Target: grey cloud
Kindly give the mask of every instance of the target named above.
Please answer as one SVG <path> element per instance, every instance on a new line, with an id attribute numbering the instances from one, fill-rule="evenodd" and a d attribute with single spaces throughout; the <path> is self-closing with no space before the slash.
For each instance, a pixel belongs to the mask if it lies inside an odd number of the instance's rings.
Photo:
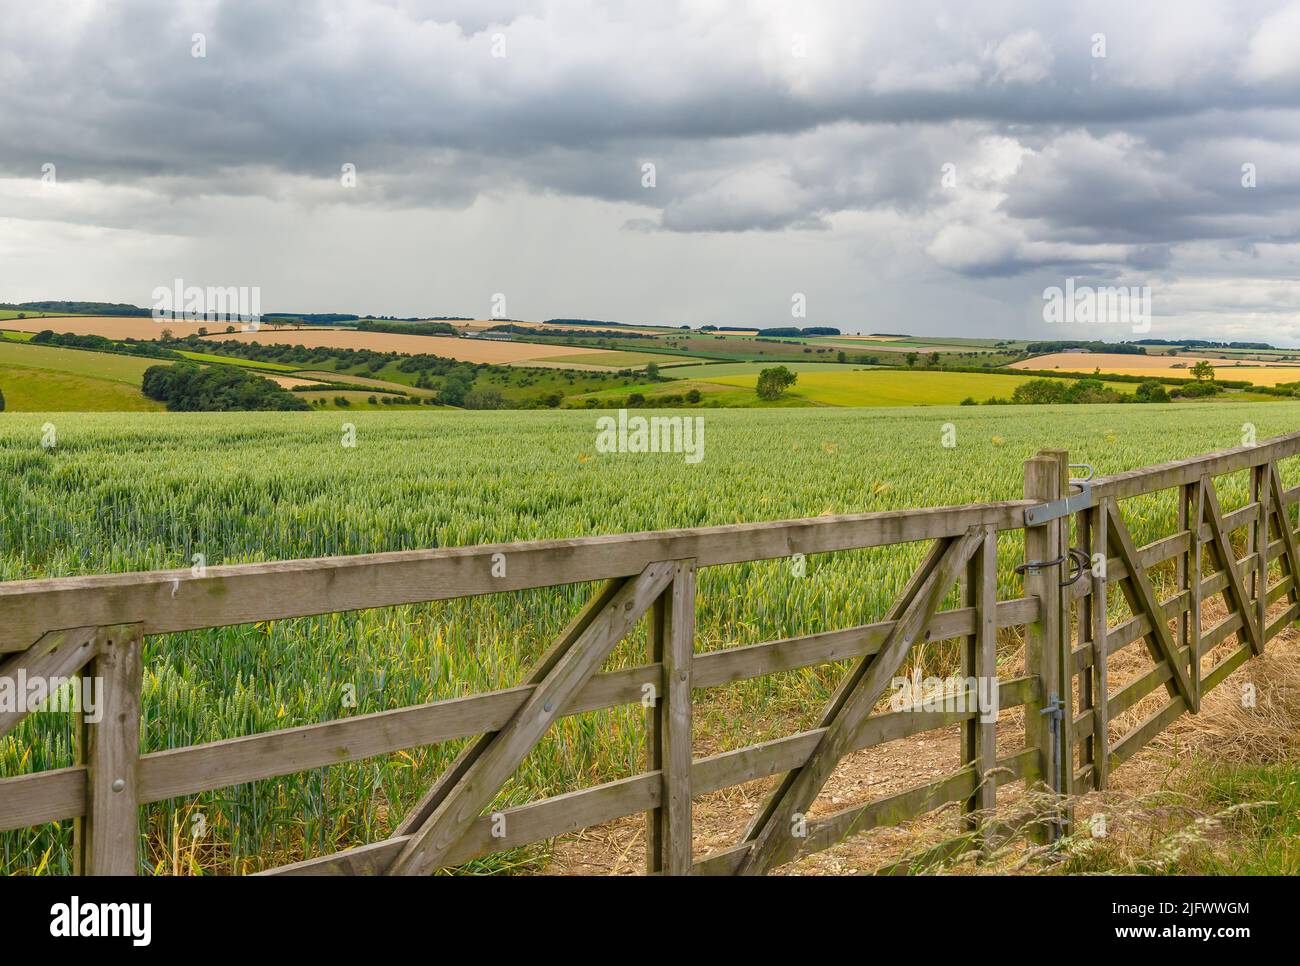
<path id="1" fill-rule="evenodd" d="M 0 177 L 35 178 L 46 160 L 57 163 L 62 180 L 100 188 L 56 203 L 18 190 L 4 202 L 9 218 L 119 230 L 200 232 L 210 199 L 332 213 L 465 212 L 499 197 L 566 198 L 608 206 L 613 224 L 638 237 L 804 233 L 859 242 L 846 225 L 889 224 L 909 266 L 980 285 L 1056 271 L 1121 276 L 1126 272 L 1214 272 L 1215 260 L 1261 275 L 1284 270 L 1300 231 L 1300 75 L 1288 55 L 1300 42 L 1300 3 L 1263 2 L 1244 9 L 1229 2 L 964 4 L 931 0 L 752 7 L 489 0 L 291 0 L 273 3 L 135 1 L 64 9 L 13 5 L 0 38 Z M 339 167 L 346 162 L 358 168 L 358 188 L 338 190 Z M 1243 189 L 1240 167 L 1257 166 L 1258 187 Z M 641 164 L 656 164 L 656 187 L 641 186 Z M 207 57 L 191 57 L 193 33 L 206 35 Z M 945 163 L 959 172 L 955 188 L 940 184 Z M 504 36 L 506 57 L 492 56 L 496 33 Z M 1106 57 L 1092 56 L 1097 34 L 1105 35 Z"/>

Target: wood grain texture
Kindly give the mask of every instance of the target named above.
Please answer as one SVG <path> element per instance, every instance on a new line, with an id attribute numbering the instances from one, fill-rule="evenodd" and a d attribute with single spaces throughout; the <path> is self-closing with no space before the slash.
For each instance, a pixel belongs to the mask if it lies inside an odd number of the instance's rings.
<path id="1" fill-rule="evenodd" d="M 1223 524 L 1223 515 L 1213 481 L 1206 475 L 1201 482 L 1204 509 L 1211 531 L 1213 548 L 1218 558 L 1219 565 L 1227 577 L 1225 600 L 1230 609 L 1240 610 L 1243 621 L 1243 628 L 1252 650 L 1257 654 L 1263 653 L 1263 642 L 1252 601 L 1247 593 L 1239 571 L 1239 563 L 1232 549 L 1227 530 Z"/>
<path id="2" fill-rule="evenodd" d="M 413 833 L 386 873 L 398 875 L 428 874 L 445 864 L 445 858 L 560 713 L 669 584 L 676 571 L 676 565 L 664 562 L 648 564 L 641 574 L 621 587 L 564 652 L 556 655 L 548 671 L 510 721 L 493 736 L 485 748 L 447 788 L 425 821 Z"/>
<path id="3" fill-rule="evenodd" d="M 949 593 L 962 569 L 983 540 L 983 529 L 974 526 L 961 537 L 947 540 L 937 560 L 916 573 L 921 579 L 911 602 L 899 617 L 895 630 L 878 655 L 863 662 L 849 674 L 845 684 L 832 702 L 831 718 L 816 750 L 794 774 L 789 784 L 779 789 L 764 822 L 745 836 L 753 845 L 738 869 L 738 875 L 763 874 L 794 846 L 801 824 L 798 819 L 809 807 L 837 763 L 852 746 L 855 735 L 910 650 L 924 631 L 945 596 Z"/>
<path id="4" fill-rule="evenodd" d="M 657 807 L 661 803 L 662 783 L 659 772 L 650 772 L 629 778 L 579 790 L 504 810 L 506 835 L 494 836 L 491 816 L 479 817 L 444 860 L 450 867 L 499 850 L 520 846 Z M 816 747 L 824 729 L 815 729 L 692 761 L 692 792 L 705 794 L 793 769 L 802 764 Z M 263 875 L 289 875 L 382 874 L 410 837 L 396 835 L 390 839 L 268 870 Z M 859 736 L 853 750 L 959 723 L 972 715 L 971 711 L 930 713 L 896 712 L 872 717 Z M 1019 678 L 999 683 L 1000 708 L 1016 708 L 1036 693 L 1037 679 Z M 998 774 L 1003 783 L 1025 775 L 1018 767 Z M 1006 758 L 998 763 L 1000 770 L 1009 767 Z M 698 875 L 701 863 L 695 862 L 692 869 Z"/>
<path id="5" fill-rule="evenodd" d="M 31 691 L 19 687 L 25 676 L 26 682 L 43 681 L 46 696 L 58 688 L 58 681 L 74 676 L 93 658 L 97 628 L 84 627 L 48 632 L 30 649 L 19 653 L 0 663 L 0 681 L 10 681 L 17 695 L 21 689 L 24 701 L 11 708 L 0 710 L 0 737 L 13 730 L 33 709 L 26 703 Z"/>
<path id="6" fill-rule="evenodd" d="M 84 724 L 82 748 L 86 767 L 86 809 L 74 832 L 79 870 L 86 875 L 134 876 L 137 872 L 139 849 L 139 796 L 136 770 L 140 743 L 143 638 L 138 624 L 102 627 L 96 635 L 91 673 L 100 680 L 100 720 Z"/>
<path id="7" fill-rule="evenodd" d="M 1189 673 L 1176 647 L 1150 578 L 1138 559 L 1135 546 L 1121 515 L 1113 503 L 1108 503 L 1108 535 L 1112 538 L 1129 572 L 1125 584 L 1134 592 L 1129 599 L 1135 613 L 1142 613 L 1148 618 L 1151 628 L 1147 637 L 1154 647 L 1153 659 L 1171 664 L 1173 682 L 1178 694 L 1191 706 L 1194 700 Z"/>
<path id="8" fill-rule="evenodd" d="M 0 583 L 0 652 L 25 650 L 49 629 L 142 622 L 146 635 L 470 596 L 634 576 L 654 561 L 694 559 L 700 567 L 911 542 L 961 534 L 975 524 L 1013 530 L 1022 524 L 1024 500 L 974 505 L 821 517 L 807 519 L 652 532 L 208 567 L 204 577 L 194 578 L 188 569 L 19 581 Z M 495 555 L 505 556 L 506 577 L 492 576 Z"/>

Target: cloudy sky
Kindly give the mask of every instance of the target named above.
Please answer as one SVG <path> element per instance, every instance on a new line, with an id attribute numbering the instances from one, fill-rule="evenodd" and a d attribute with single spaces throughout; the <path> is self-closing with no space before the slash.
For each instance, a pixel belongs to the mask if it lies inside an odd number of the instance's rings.
<path id="1" fill-rule="evenodd" d="M 263 309 L 484 317 L 500 292 L 512 318 L 575 317 L 634 321 L 790 324 L 793 295 L 806 296 L 807 320 L 859 332 L 1124 338 L 1127 332 L 1044 324 L 1043 291 L 1073 276 L 1080 285 L 1151 286 L 1154 337 L 1223 337 L 1300 344 L 1300 2 L 928 2 L 609 2 L 370 0 L 0 2 L 0 302 L 63 297 L 151 304 L 152 289 L 172 283 L 261 286 Z"/>

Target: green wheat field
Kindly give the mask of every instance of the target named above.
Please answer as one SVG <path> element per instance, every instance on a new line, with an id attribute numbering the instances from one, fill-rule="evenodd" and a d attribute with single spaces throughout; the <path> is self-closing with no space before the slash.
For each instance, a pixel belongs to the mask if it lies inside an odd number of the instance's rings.
<path id="1" fill-rule="evenodd" d="M 183 567 L 201 552 L 208 565 L 758 521 L 1017 498 L 1022 491 L 1022 462 L 1042 447 L 1060 447 L 1105 474 L 1239 445 L 1251 426 L 1260 440 L 1300 427 L 1300 403 L 815 410 L 721 410 L 705 413 L 705 458 L 693 466 L 676 454 L 598 454 L 594 414 L 558 411 L 475 413 L 17 414 L 0 421 L 0 580 Z M 589 584 L 464 600 L 225 628 L 149 639 L 145 659 L 143 751 L 148 752 L 513 686 L 591 591 Z M 147 844 L 140 871 L 243 873 L 384 837 L 461 746 L 454 742 L 150 805 L 141 818 Z M 911 546 L 810 557 L 803 577 L 785 560 L 712 568 L 700 575 L 697 649 L 710 650 L 879 620 L 926 548 Z M 641 709 L 621 708 L 562 719 L 501 793 L 509 805 L 633 774 L 643 761 Z M 711 753 L 809 726 L 842 669 L 827 667 L 779 674 L 702 693 L 697 706 L 697 738 Z M 71 725 L 67 715 L 34 715 L 0 742 L 0 777 L 72 764 Z M 70 871 L 71 823 L 0 834 L 0 873 Z M 1123 508 L 1139 543 L 1171 530 L 1176 507 L 1172 493 L 1128 502 Z M 1020 597 L 1018 534 L 1005 534 L 1000 547 L 1001 597 Z M 546 855 L 542 847 L 484 860 L 469 872 L 535 867 Z M 610 668 L 644 662 L 646 643 L 642 631 L 615 651 Z M 1226 510 L 1246 502 L 1244 473 L 1219 481 Z M 952 668 L 956 651 L 939 645 L 915 657 L 931 667 Z M 356 447 L 343 447 L 344 421 L 355 424 Z M 955 427 L 956 447 L 941 446 L 947 422 Z M 208 832 L 197 847 L 190 832 L 200 820 Z M 1285 484 L 1300 482 L 1300 467 L 1288 466 Z"/>

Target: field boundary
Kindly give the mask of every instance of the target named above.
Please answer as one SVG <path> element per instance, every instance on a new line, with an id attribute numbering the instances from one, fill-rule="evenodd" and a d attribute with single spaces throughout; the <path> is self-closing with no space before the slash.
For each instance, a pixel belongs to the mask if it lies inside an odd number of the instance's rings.
<path id="1" fill-rule="evenodd" d="M 1107 786 L 1108 775 L 1253 656 L 1300 615 L 1300 554 L 1292 512 L 1300 487 L 1283 488 L 1278 463 L 1300 453 L 1300 434 L 1092 480 L 1070 480 L 1068 453 L 1046 449 L 1026 462 L 1023 500 L 703 528 L 213 567 L 199 576 L 183 569 L 0 583 L 0 677 L 60 677 L 86 672 L 103 679 L 106 714 L 81 726 L 78 764 L 0 780 L 0 830 L 73 820 L 76 870 L 90 875 L 140 872 L 140 807 L 148 803 L 456 739 L 473 739 L 384 840 L 273 869 L 264 874 L 425 874 L 632 814 L 646 814 L 647 872 L 654 874 L 761 874 L 860 832 L 958 801 L 973 832 L 972 847 L 988 844 L 975 819 L 996 809 L 998 789 L 1016 782 L 1051 793 L 1057 804 L 1025 829 L 1039 841 L 1069 833 L 1073 793 Z M 574 584 L 599 586 L 523 682 L 512 688 L 140 755 L 142 642 L 146 635 Z M 703 567 L 925 541 L 930 549 L 880 622 L 699 654 L 695 653 L 696 574 Z M 646 764 L 638 775 L 491 812 L 498 792 L 557 718 L 638 703 L 646 713 Z M 696 760 L 691 746 L 694 692 L 781 671 L 852 661 L 815 728 Z M 821 789 L 840 760 L 857 750 L 960 723 L 963 766 L 951 774 L 876 801 L 809 818 Z M 976 683 L 956 707 L 881 710 L 879 704 L 915 646 L 947 639 L 961 642 L 962 677 Z M 692 848 L 692 798 L 767 776 L 782 777 L 738 843 L 699 857 Z M 1177 531 L 1136 546 L 1121 501 L 1172 489 L 1178 494 Z M 1024 533 L 1023 597 L 998 600 L 997 540 L 1007 530 Z M 645 664 L 602 672 L 609 653 L 644 619 L 650 631 Z M 1108 682 L 1108 657 L 1141 641 L 1151 670 L 1116 689 Z M 1024 673 L 999 679 L 995 642 L 1005 628 L 1025 638 Z M 1024 749 L 998 756 L 996 711 L 1023 707 Z M 1228 512 L 1221 506 L 1214 478 L 1243 471 L 1250 473 L 1250 502 Z M 1163 689 L 1163 703 L 1126 732 L 1116 735 L 1115 718 Z M 1204 628 L 1202 603 L 1219 594 L 1229 616 Z M 1172 565 L 1174 593 L 1162 599 L 1149 571 Z M 0 710 L 0 737 L 15 728 L 27 711 Z M 987 685 L 997 696 L 991 721 L 977 698 Z M 1112 625 L 1112 590 L 1131 615 Z"/>

